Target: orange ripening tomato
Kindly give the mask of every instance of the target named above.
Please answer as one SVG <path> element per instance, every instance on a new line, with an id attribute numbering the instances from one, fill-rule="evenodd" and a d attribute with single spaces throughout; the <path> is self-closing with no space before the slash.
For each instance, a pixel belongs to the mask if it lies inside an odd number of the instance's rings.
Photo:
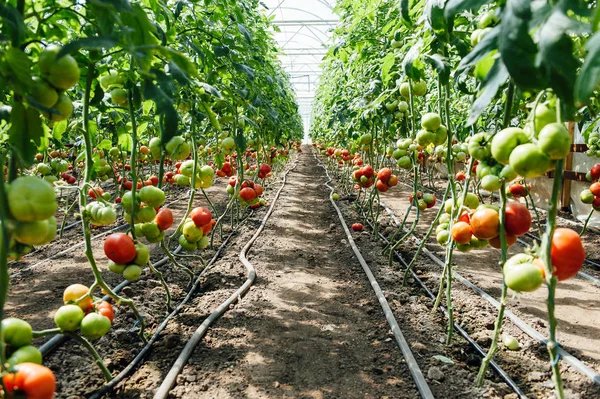
<path id="1" fill-rule="evenodd" d="M 501 244 L 499 235 L 489 240 L 488 242 L 493 248 L 497 249 L 501 249 Z M 512 246 L 517 240 L 517 238 L 518 237 L 506 234 L 505 235 L 508 247 Z"/>
<path id="2" fill-rule="evenodd" d="M 108 318 L 112 324 L 114 318 L 114 311 L 113 307 L 109 302 L 105 301 L 101 301 L 100 303 L 96 305 L 96 309 L 99 314 Z"/>
<path id="3" fill-rule="evenodd" d="M 479 239 L 488 240 L 498 236 L 499 230 L 499 215 L 495 210 L 487 208 L 482 208 L 473 213 L 470 218 L 470 225 L 475 236 Z"/>
<path id="4" fill-rule="evenodd" d="M 392 174 L 392 173 L 391 169 L 387 168 L 382 168 L 377 174 L 377 178 L 382 181 L 382 182 L 387 183 L 390 178 Z"/>
<path id="5" fill-rule="evenodd" d="M 451 233 L 454 241 L 460 244 L 466 244 L 470 243 L 472 236 L 472 231 L 471 227 L 467 222 L 460 221 L 453 225 Z"/>
<path id="6" fill-rule="evenodd" d="M 11 397 L 21 397 L 17 394 L 25 394 L 26 399 L 53 399 L 56 386 L 56 379 L 52 371 L 47 367 L 33 363 L 26 362 L 15 366 L 16 372 L 7 374 L 3 377 L 3 381 L 6 392 Z"/>

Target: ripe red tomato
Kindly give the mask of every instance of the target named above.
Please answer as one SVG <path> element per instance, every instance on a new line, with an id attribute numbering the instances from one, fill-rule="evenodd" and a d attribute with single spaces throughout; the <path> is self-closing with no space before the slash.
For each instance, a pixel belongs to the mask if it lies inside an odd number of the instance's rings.
<path id="1" fill-rule="evenodd" d="M 455 177 L 457 181 L 464 181 L 466 179 L 466 175 L 465 173 L 461 171 L 462 172 L 457 172 L 456 177 Z"/>
<path id="2" fill-rule="evenodd" d="M 383 168 L 378 172 L 377 177 L 378 179 L 385 183 L 387 183 L 391 176 L 392 176 L 392 172 L 391 169 L 387 168 Z"/>
<path id="3" fill-rule="evenodd" d="M 376 186 L 377 190 L 381 192 L 385 192 L 388 191 L 389 187 L 383 180 L 377 180 Z"/>
<path id="4" fill-rule="evenodd" d="M 201 227 L 211 223 L 212 216 L 211 211 L 207 208 L 203 207 L 199 207 L 192 210 L 190 214 L 190 217 L 194 223 L 197 227 Z M 253 191 L 255 190 L 249 189 Z"/>
<path id="5" fill-rule="evenodd" d="M 600 196 L 600 182 L 596 182 L 592 184 L 591 185 L 589 189 L 595 197 L 596 196 Z"/>
<path id="6" fill-rule="evenodd" d="M 518 199 L 527 195 L 527 191 L 525 187 L 521 184 L 513 184 L 509 186 L 509 190 L 513 197 Z"/>
<path id="7" fill-rule="evenodd" d="M 474 212 L 471 216 L 470 221 L 470 225 L 474 235 L 479 239 L 488 240 L 498 236 L 499 226 L 499 215 L 495 210 L 488 208 L 483 208 Z"/>
<path id="8" fill-rule="evenodd" d="M 256 193 L 257 196 L 261 196 L 263 193 L 263 188 L 260 184 L 256 183 L 254 185 L 254 189 Z"/>
<path id="9" fill-rule="evenodd" d="M 16 397 L 20 394 L 24 393 L 27 399 L 53 399 L 56 386 L 56 379 L 52 371 L 47 367 L 33 363 L 22 363 L 15 366 L 16 373 L 8 373 L 3 378 L 3 382 L 6 392 L 12 397 Z"/>
<path id="10" fill-rule="evenodd" d="M 464 211 L 459 218 L 459 221 L 464 222 L 468 224 L 470 224 L 470 217 L 468 212 L 466 211 Z"/>
<path id="11" fill-rule="evenodd" d="M 353 231 L 361 231 L 363 230 L 363 226 L 362 223 L 353 223 L 351 227 Z"/>
<path id="12" fill-rule="evenodd" d="M 158 212 L 156 216 L 155 221 L 158 226 L 160 230 L 166 230 L 171 227 L 174 221 L 174 218 L 171 210 L 166 208 L 163 208 Z"/>
<path id="13" fill-rule="evenodd" d="M 593 180 L 596 181 L 599 179 L 600 179 L 600 163 L 596 163 L 598 164 L 593 165 L 591 169 L 590 168 L 590 173 L 592 177 Z"/>
<path id="14" fill-rule="evenodd" d="M 241 190 L 239 195 L 240 195 L 241 198 L 246 201 L 251 201 L 257 197 L 255 190 L 249 187 L 246 187 Z"/>
<path id="15" fill-rule="evenodd" d="M 454 241 L 460 244 L 466 244 L 470 243 L 472 235 L 472 231 L 471 227 L 467 222 L 460 221 L 453 225 L 451 233 Z"/>
<path id="16" fill-rule="evenodd" d="M 367 177 L 368 178 L 370 178 L 374 176 L 374 171 L 372 167 L 373 166 L 368 165 L 363 168 L 363 175 Z"/>
<path id="17" fill-rule="evenodd" d="M 105 254 L 109 259 L 118 264 L 126 264 L 132 261 L 136 255 L 136 250 L 134 242 L 132 238 L 124 233 L 113 233 L 107 237 L 104 243 L 104 250 Z"/>
<path id="18" fill-rule="evenodd" d="M 519 202 L 511 202 L 506 205 L 506 211 L 505 230 L 508 235 L 520 236 L 528 232 L 531 226 L 532 218 L 526 206 Z"/>
<path id="19" fill-rule="evenodd" d="M 231 186 L 235 187 L 237 180 L 235 176 L 233 176 L 229 178 L 228 183 Z"/>
<path id="20" fill-rule="evenodd" d="M 264 163 L 260 165 L 259 170 L 262 174 L 266 175 L 271 172 L 271 168 L 268 164 Z"/>
<path id="21" fill-rule="evenodd" d="M 157 176 L 154 175 L 149 178 L 150 182 L 151 180 L 152 185 L 157 186 L 159 180 Z"/>
<path id="22" fill-rule="evenodd" d="M 551 255 L 554 273 L 560 281 L 566 280 L 576 275 L 581 268 L 585 258 L 585 251 L 580 237 L 577 232 L 566 228 L 557 228 L 554 233 L 552 240 L 551 251 Z"/>

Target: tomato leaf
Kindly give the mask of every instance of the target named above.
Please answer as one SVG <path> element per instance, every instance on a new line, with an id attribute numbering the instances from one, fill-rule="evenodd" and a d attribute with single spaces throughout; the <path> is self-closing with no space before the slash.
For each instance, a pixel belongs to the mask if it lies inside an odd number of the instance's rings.
<path id="1" fill-rule="evenodd" d="M 535 59 L 537 52 L 537 47 L 533 40 L 529 34 L 529 22 L 532 18 L 531 5 L 529 0 L 507 0 L 506 8 L 501 18 L 500 29 L 500 35 L 498 39 L 498 48 L 501 54 L 503 62 L 511 77 L 517 86 L 522 89 L 537 89 L 546 87 L 547 77 L 540 74 L 535 64 Z"/>
<path id="2" fill-rule="evenodd" d="M 102 36 L 98 37 L 88 37 L 76 39 L 67 44 L 60 49 L 57 55 L 57 60 L 65 55 L 74 53 L 81 49 L 92 50 L 96 50 L 109 49 L 116 46 L 119 42 L 118 38 L 109 36 Z"/>
<path id="3" fill-rule="evenodd" d="M 143 92 L 144 98 L 152 99 L 156 105 L 156 112 L 162 116 L 164 125 L 161 134 L 161 142 L 166 143 L 173 137 L 177 135 L 179 116 L 175 108 L 173 100 L 167 93 L 167 92 L 160 87 L 156 85 L 150 80 L 146 79 L 143 83 Z"/>
<path id="4" fill-rule="evenodd" d="M 42 124 L 39 112 L 33 108 L 26 108 L 21 102 L 16 102 L 13 106 L 11 112 L 11 126 L 9 130 L 9 138 L 8 140 L 23 166 L 28 167 L 33 164 L 33 159 L 37 151 L 37 146 L 41 145 L 41 140 L 45 133 Z"/>
<path id="5" fill-rule="evenodd" d="M 251 68 L 246 65 L 236 63 L 232 64 L 234 65 L 235 69 L 244 74 L 248 77 L 251 81 L 255 79 L 255 71 Z"/>
<path id="6" fill-rule="evenodd" d="M 421 77 L 420 69 L 414 66 L 417 62 L 421 49 L 423 42 L 420 40 L 412 46 L 405 56 L 402 64 L 405 74 L 410 78 L 418 81 Z"/>
<path id="7" fill-rule="evenodd" d="M 32 63 L 28 56 L 21 50 L 15 47 L 10 47 L 5 54 L 5 59 L 13 74 L 19 82 L 12 82 L 12 86 L 19 84 L 20 91 L 28 89 L 32 84 L 31 69 Z"/>
<path id="8" fill-rule="evenodd" d="M 200 86 L 207 92 L 216 97 L 220 99 L 223 98 L 219 90 L 217 89 L 213 86 L 209 84 L 204 82 L 200 82 L 199 85 Z"/>
<path id="9" fill-rule="evenodd" d="M 585 60 L 579 74 L 576 79 L 575 88 L 575 98 L 577 103 L 587 103 L 593 92 L 600 81 L 600 32 L 596 32 L 587 42 L 585 46 L 587 53 Z"/>
<path id="10" fill-rule="evenodd" d="M 245 26 L 244 24 L 238 23 L 238 28 L 239 32 L 243 35 L 247 42 L 250 44 L 252 43 L 252 36 L 251 34 Z"/>
<path id="11" fill-rule="evenodd" d="M 399 0 L 399 9 L 400 15 L 402 19 L 406 26 L 411 27 L 412 25 L 412 21 L 411 21 L 409 13 L 410 9 L 409 4 L 409 0 Z"/>
<path id="12" fill-rule="evenodd" d="M 22 42 L 25 35 L 25 27 L 24 23 L 23 18 L 15 7 L 8 5 L 4 4 L 0 4 L 0 17 L 3 23 L 0 24 L 0 28 L 3 33 L 7 33 L 7 29 L 12 37 L 12 43 L 14 47 L 18 46 Z"/>
<path id="13" fill-rule="evenodd" d="M 384 85 L 388 84 L 391 77 L 389 73 L 395 62 L 395 54 L 394 52 L 390 52 L 383 58 L 382 63 L 381 69 L 382 81 Z"/>
<path id="14" fill-rule="evenodd" d="M 470 126 L 474 124 L 485 109 L 492 101 L 501 85 L 505 83 L 509 77 L 509 73 L 503 63 L 500 59 L 496 59 L 494 64 L 486 76 L 482 84 L 478 97 L 473 104 L 471 110 L 469 117 L 467 121 L 467 126 Z"/>
<path id="15" fill-rule="evenodd" d="M 566 105 L 569 117 L 573 111 L 574 105 L 574 89 L 577 71 L 579 68 L 579 62 L 573 54 L 573 44 L 571 39 L 567 32 L 569 28 L 569 22 L 567 17 L 559 11 L 555 11 L 542 27 L 540 31 L 539 51 L 536 61 L 537 65 L 547 72 L 550 76 L 549 80 L 550 86 Z"/>
<path id="16" fill-rule="evenodd" d="M 454 15 L 466 10 L 470 10 L 475 11 L 487 4 L 492 2 L 492 0 L 449 0 L 445 7 L 444 13 L 445 19 L 450 19 L 454 17 Z"/>
<path id="17" fill-rule="evenodd" d="M 427 62 L 429 62 L 432 66 L 437 72 L 440 77 L 443 84 L 448 84 L 450 75 L 450 70 L 449 66 L 446 62 L 446 59 L 439 54 L 435 54 L 431 56 L 427 55 L 425 58 Z"/>
<path id="18" fill-rule="evenodd" d="M 52 135 L 54 139 L 59 140 L 59 142 L 62 138 L 62 135 L 66 132 L 68 124 L 67 120 L 63 120 L 63 121 L 56 122 L 53 127 Z"/>

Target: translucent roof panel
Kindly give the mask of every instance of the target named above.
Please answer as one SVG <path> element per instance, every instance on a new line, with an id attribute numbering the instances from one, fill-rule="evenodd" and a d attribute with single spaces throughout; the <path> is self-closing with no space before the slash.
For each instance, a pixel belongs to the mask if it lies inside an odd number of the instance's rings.
<path id="1" fill-rule="evenodd" d="M 296 92 L 299 110 L 303 120 L 305 131 L 309 131 L 311 120 L 312 104 L 317 83 L 321 73 L 320 66 L 323 57 L 326 53 L 330 32 L 338 22 L 338 17 L 332 12 L 336 0 L 264 0 L 260 3 L 265 7 L 262 11 L 269 16 L 274 16 L 273 23 L 279 27 L 280 32 L 275 32 L 275 38 L 282 50 L 280 58 L 284 68 L 289 73 Z"/>

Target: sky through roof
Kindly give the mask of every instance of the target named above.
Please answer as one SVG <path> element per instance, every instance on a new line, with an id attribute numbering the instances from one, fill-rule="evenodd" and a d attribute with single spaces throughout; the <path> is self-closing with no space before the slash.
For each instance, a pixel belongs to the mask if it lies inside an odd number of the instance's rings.
<path id="1" fill-rule="evenodd" d="M 280 32 L 275 32 L 275 38 L 282 50 L 280 58 L 284 68 L 289 74 L 296 92 L 299 109 L 306 133 L 310 127 L 312 107 L 316 86 L 321 72 L 320 66 L 321 61 L 326 52 L 326 48 L 330 35 L 330 30 L 334 28 L 338 21 L 337 16 L 332 12 L 336 0 L 262 0 L 262 4 L 268 8 L 262 10 L 266 15 L 275 16 L 273 23 L 279 27 Z"/>

